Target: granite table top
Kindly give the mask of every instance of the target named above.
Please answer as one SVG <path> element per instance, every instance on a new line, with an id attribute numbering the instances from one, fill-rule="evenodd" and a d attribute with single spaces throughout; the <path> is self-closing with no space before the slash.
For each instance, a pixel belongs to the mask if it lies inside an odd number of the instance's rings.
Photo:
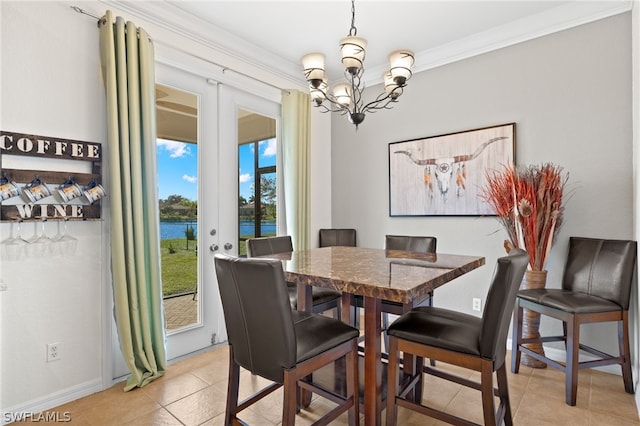
<path id="1" fill-rule="evenodd" d="M 438 287 L 472 270 L 484 265 L 485 261 L 484 257 L 441 253 L 429 254 L 397 250 L 376 249 L 359 247 L 341 247 L 335 246 L 268 255 L 263 257 L 282 259 L 287 280 L 295 283 L 330 288 L 355 295 L 366 296 L 403 303 L 419 300 Z"/>

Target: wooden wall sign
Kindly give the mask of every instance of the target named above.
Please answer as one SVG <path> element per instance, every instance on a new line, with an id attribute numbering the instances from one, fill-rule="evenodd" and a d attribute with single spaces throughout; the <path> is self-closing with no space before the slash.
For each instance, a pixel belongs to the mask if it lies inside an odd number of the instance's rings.
<path id="1" fill-rule="evenodd" d="M 89 219 L 99 219 L 101 215 L 101 199 L 90 202 L 86 197 L 80 195 L 72 199 L 60 195 L 58 190 L 66 183 L 73 182 L 78 186 L 78 194 L 82 193 L 84 188 L 101 184 L 101 169 L 102 149 L 100 143 L 88 142 L 4 131 L 0 131 L 0 168 L 2 183 L 10 186 L 10 191 L 0 191 L 0 220 L 7 221 L 22 220 L 26 221 L 56 219 L 84 220 Z M 38 194 L 43 197 L 31 202 L 24 192 L 30 188 L 31 183 L 38 180 L 45 183 L 48 190 Z M 68 169 L 69 160 L 86 162 L 84 167 Z M 28 157 L 24 162 L 10 156 Z M 14 195 L 15 186 L 21 191 L 22 195 Z M 47 165 L 39 170 L 38 165 Z M 78 173 L 78 169 L 84 170 Z"/>

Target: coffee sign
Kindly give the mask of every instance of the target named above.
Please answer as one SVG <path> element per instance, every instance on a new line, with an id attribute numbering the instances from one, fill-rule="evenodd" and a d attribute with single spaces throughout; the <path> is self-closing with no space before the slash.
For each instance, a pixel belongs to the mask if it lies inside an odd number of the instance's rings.
<path id="1" fill-rule="evenodd" d="M 53 138 L 41 136 L 0 131 L 0 149 L 4 153 L 14 155 L 24 155 L 54 158 L 60 158 L 93 161 L 97 161 L 101 160 L 101 144 L 57 138 Z"/>

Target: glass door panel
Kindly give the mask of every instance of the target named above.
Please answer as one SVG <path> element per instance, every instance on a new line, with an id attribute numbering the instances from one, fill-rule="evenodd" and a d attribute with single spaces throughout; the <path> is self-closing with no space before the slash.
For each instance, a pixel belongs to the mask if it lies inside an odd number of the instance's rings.
<path id="1" fill-rule="evenodd" d="M 198 220 L 198 121 L 198 96 L 172 87 L 156 84 L 157 122 L 157 145 L 161 254 L 161 264 L 165 326 L 168 333 L 200 323 L 197 299 L 198 277 L 197 226 Z"/>
<path id="2" fill-rule="evenodd" d="M 159 63 L 156 70 L 157 83 L 156 88 L 158 183 L 158 193 L 160 213 L 161 261 L 165 326 L 167 336 L 167 357 L 171 359 L 205 348 L 220 341 L 219 329 L 220 307 L 210 246 L 217 246 L 215 231 L 218 227 L 218 188 L 217 103 L 217 87 L 207 84 L 204 79 Z"/>
<path id="3" fill-rule="evenodd" d="M 277 206 L 276 174 L 277 154 L 276 121 L 274 118 L 240 108 L 238 115 L 238 150 L 239 172 L 238 188 L 239 224 L 239 235 L 238 240 L 240 256 L 246 256 L 246 240 L 250 238 L 270 236 L 276 235 Z"/>

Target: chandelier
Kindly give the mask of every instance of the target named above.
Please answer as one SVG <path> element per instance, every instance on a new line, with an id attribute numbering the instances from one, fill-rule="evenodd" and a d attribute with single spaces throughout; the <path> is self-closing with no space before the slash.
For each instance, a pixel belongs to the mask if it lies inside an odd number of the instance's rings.
<path id="1" fill-rule="evenodd" d="M 414 63 L 414 53 L 409 50 L 397 50 L 389 54 L 390 69 L 383 74 L 385 91 L 377 96 L 373 101 L 364 104 L 363 97 L 363 92 L 365 88 L 363 80 L 366 40 L 357 36 L 357 30 L 355 26 L 355 0 L 352 0 L 352 14 L 351 25 L 348 36 L 340 40 L 340 47 L 344 72 L 347 82 L 334 85 L 332 92 L 328 92 L 329 86 L 325 72 L 325 55 L 317 52 L 307 54 L 302 59 L 304 73 L 309 85 L 311 99 L 315 106 L 321 108 L 323 112 L 338 112 L 347 116 L 356 127 L 363 122 L 366 113 L 373 112 L 382 109 L 391 109 L 402 93 L 407 81 L 412 75 L 411 69 Z"/>

